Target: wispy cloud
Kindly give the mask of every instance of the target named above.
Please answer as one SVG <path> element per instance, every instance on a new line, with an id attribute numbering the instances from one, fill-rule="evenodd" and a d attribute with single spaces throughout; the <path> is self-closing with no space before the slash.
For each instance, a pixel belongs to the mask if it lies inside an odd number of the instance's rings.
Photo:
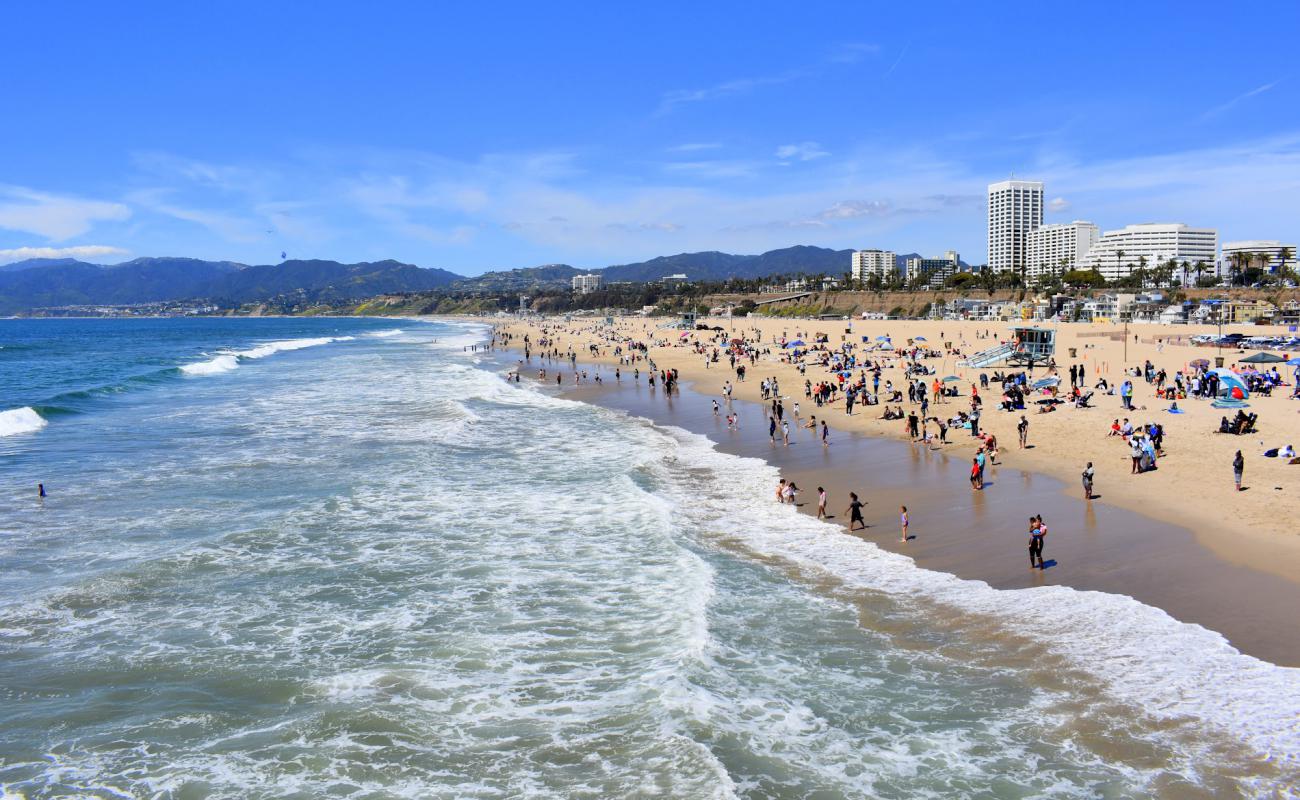
<path id="1" fill-rule="evenodd" d="M 910 48 L 911 41 L 909 40 L 904 46 L 897 57 L 894 60 L 885 72 L 882 77 L 888 77 L 899 65 Z"/>
<path id="2" fill-rule="evenodd" d="M 829 156 L 829 152 L 823 149 L 819 143 L 811 141 L 806 141 L 800 143 L 790 144 L 779 146 L 775 152 L 775 156 L 784 162 L 797 161 L 810 161 Z"/>
<path id="3" fill-rule="evenodd" d="M 1048 202 L 1048 208 L 1051 212 L 1058 213 L 1066 211 L 1071 208 L 1071 203 L 1066 199 L 1062 197 L 1057 197 Z"/>
<path id="4" fill-rule="evenodd" d="M 1209 109 L 1200 116 L 1200 121 L 1206 121 L 1222 114 L 1230 110 L 1243 101 L 1268 91 L 1276 86 L 1278 82 L 1274 81 L 1250 90 L 1239 95 L 1222 104 Z"/>
<path id="5" fill-rule="evenodd" d="M 42 236 L 52 241 L 58 242 L 86 233 L 97 223 L 107 221 L 123 221 L 131 216 L 131 209 L 121 203 L 85 199 L 42 192 L 22 187 L 0 185 L 0 228 L 9 229 Z"/>
<path id="6" fill-rule="evenodd" d="M 759 88 L 787 84 L 799 80 L 819 76 L 827 67 L 850 65 L 879 52 L 879 46 L 868 43 L 849 43 L 835 46 L 823 57 L 815 62 L 770 75 L 732 79 L 702 88 L 674 90 L 663 93 L 655 116 L 667 115 L 682 105 L 707 101 L 749 93 Z"/>
<path id="7" fill-rule="evenodd" d="M 24 247 L 0 249 L 0 263 L 7 263 L 31 259 L 55 259 L 68 258 L 83 259 L 127 256 L 128 251 L 119 247 L 100 245 L 82 245 L 58 248 L 52 247 Z"/>
<path id="8" fill-rule="evenodd" d="M 676 153 L 685 153 L 719 149 L 723 146 L 717 142 L 694 142 L 681 144 L 667 148 L 667 152 Z"/>

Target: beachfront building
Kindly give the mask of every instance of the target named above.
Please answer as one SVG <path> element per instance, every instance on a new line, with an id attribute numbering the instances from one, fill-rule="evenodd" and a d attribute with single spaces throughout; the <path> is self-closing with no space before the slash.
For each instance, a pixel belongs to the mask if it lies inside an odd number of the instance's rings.
<path id="1" fill-rule="evenodd" d="M 603 279 L 601 275 L 592 273 L 594 274 L 576 275 L 572 277 L 572 290 L 577 293 L 585 295 L 597 290 L 602 287 Z"/>
<path id="2" fill-rule="evenodd" d="M 1262 321 L 1266 322 L 1272 319 L 1278 310 L 1272 303 L 1262 300 L 1229 300 L 1224 303 L 1224 322 L 1232 324 L 1254 324 Z"/>
<path id="3" fill-rule="evenodd" d="M 1026 277 L 1031 280 L 1040 280 L 1048 276 L 1077 268 L 1084 263 L 1090 250 L 1101 237 L 1098 226 L 1090 222 L 1077 220 L 1072 222 L 1043 225 L 1029 232 L 1026 238 Z"/>
<path id="4" fill-rule="evenodd" d="M 877 276 L 883 283 L 889 280 L 897 274 L 897 261 L 896 254 L 892 251 L 874 249 L 854 251 L 852 255 L 851 274 L 853 280 L 862 283 L 868 282 L 872 276 Z"/>
<path id="5" fill-rule="evenodd" d="M 1285 266 L 1293 269 L 1297 268 L 1297 250 L 1295 245 L 1273 240 L 1243 240 L 1231 242 L 1225 242 L 1222 246 L 1222 257 L 1220 263 L 1220 277 L 1226 277 L 1235 264 L 1240 269 L 1258 268 L 1270 274 L 1275 274 Z"/>
<path id="6" fill-rule="evenodd" d="M 988 185 L 988 222 L 987 226 L 988 268 L 996 272 L 1022 272 L 1027 266 L 1027 236 L 1042 225 L 1044 209 L 1044 186 L 1043 182 L 1008 180 Z"/>
<path id="7" fill-rule="evenodd" d="M 916 256 L 909 257 L 905 261 L 905 279 L 909 285 L 919 278 L 931 285 L 942 284 L 948 277 L 957 271 L 959 263 L 956 251 L 947 251 L 944 258 L 929 259 Z"/>
<path id="8" fill-rule="evenodd" d="M 1096 269 L 1108 280 L 1115 280 L 1129 276 L 1144 263 L 1149 271 L 1172 260 L 1194 264 L 1198 262 L 1214 263 L 1217 247 L 1217 231 L 1209 228 L 1193 228 L 1181 223 L 1146 223 L 1127 226 L 1123 229 L 1106 231 L 1089 250 L 1083 269 Z"/>

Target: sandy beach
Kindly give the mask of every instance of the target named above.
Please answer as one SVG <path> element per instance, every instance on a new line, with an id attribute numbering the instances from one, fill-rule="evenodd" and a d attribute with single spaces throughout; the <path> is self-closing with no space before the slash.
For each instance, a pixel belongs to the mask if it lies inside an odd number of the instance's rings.
<path id="1" fill-rule="evenodd" d="M 800 485 L 804 512 L 814 509 L 817 484 L 832 494 L 831 514 L 842 516 L 849 489 L 865 494 L 871 541 L 914 557 L 920 565 L 1010 588 L 1055 583 L 1131 596 L 1223 633 L 1241 650 L 1277 663 L 1300 665 L 1300 631 L 1290 610 L 1300 606 L 1300 533 L 1284 522 L 1300 510 L 1300 467 L 1260 453 L 1300 440 L 1300 418 L 1285 386 L 1269 397 L 1251 396 L 1251 411 L 1259 414 L 1259 434 L 1237 436 L 1216 433 L 1223 412 L 1196 398 L 1178 401 L 1185 413 L 1173 415 L 1144 378 L 1134 378 L 1134 411 L 1124 412 L 1119 396 L 1095 390 L 1091 409 L 1062 405 L 1053 413 L 999 411 L 997 383 L 979 391 L 984 399 L 981 428 L 996 435 L 1002 453 L 983 491 L 972 492 L 965 477 L 978 443 L 965 430 L 950 429 L 947 444 L 911 444 L 903 421 L 879 419 L 883 406 L 858 407 L 846 417 L 841 393 L 833 405 L 818 409 L 803 394 L 804 379 L 817 383 L 830 375 L 823 367 L 808 365 L 805 374 L 786 360 L 782 340 L 827 338 L 831 347 L 852 341 L 858 353 L 886 334 L 899 346 L 921 338 L 939 354 L 920 361 L 935 372 L 924 380 L 956 374 L 960 395 L 930 406 L 930 415 L 947 416 L 969 407 L 970 384 L 1005 367 L 974 369 L 957 366 L 962 356 L 993 346 L 1010 331 L 1007 323 L 960 323 L 948 321 L 820 321 L 747 319 L 709 321 L 726 329 L 720 336 L 753 341 L 759 354 L 741 382 L 724 357 L 707 365 L 696 344 L 712 349 L 713 332 L 690 333 L 656 327 L 665 321 L 628 318 L 609 326 L 590 320 L 516 320 L 498 328 L 520 350 L 527 335 L 533 357 L 522 373 L 533 379 L 544 368 L 552 382 L 557 366 L 569 388 L 610 405 L 709 435 L 734 452 L 768 458 Z M 1058 327 L 1057 365 L 1068 389 L 1070 364 L 1084 364 L 1089 389 L 1103 376 L 1113 386 L 1124 380 L 1123 365 L 1139 366 L 1148 360 L 1171 377 L 1196 358 L 1215 358 L 1216 348 L 1192 347 L 1187 338 L 1213 329 L 1131 325 L 1125 358 L 1122 326 L 1063 324 Z M 789 416 L 799 401 L 802 421 L 814 414 L 832 426 L 831 447 L 823 448 L 810 430 L 795 426 L 790 448 L 769 445 L 759 382 L 775 376 Z M 1113 419 L 1160 423 L 1165 429 L 1164 454 L 1154 471 L 1130 475 L 1130 450 L 1120 437 L 1107 436 Z M 630 341 L 646 345 L 644 356 L 659 369 L 679 369 L 681 380 L 702 396 L 696 404 L 652 399 L 646 379 L 648 360 L 618 367 Z M 1048 570 L 1028 570 L 1023 538 L 1029 513 L 1042 513 L 1052 529 Z M 740 407 L 741 433 L 731 432 L 708 406 L 730 380 Z M 884 363 L 880 383 L 906 389 L 901 358 L 878 350 L 865 356 Z M 575 386 L 567 355 L 572 350 L 592 374 L 598 365 L 606 383 Z M 910 505 L 917 540 L 898 544 L 897 519 L 900 504 Z M 1089 460 L 1096 469 L 1095 500 L 1084 501 L 1078 474 Z M 1244 491 L 1234 490 L 1231 461 L 1238 448 L 1246 459 Z M 615 367 L 645 396 L 607 386 Z M 1027 449 L 1018 448 L 1016 426 L 1023 412 L 1030 424 Z M 539 361 L 540 340 L 563 358 Z M 1248 353 L 1224 350 L 1225 365 L 1231 366 Z M 1239 329 L 1254 336 L 1268 331 L 1251 327 Z M 904 412 L 918 408 L 903 399 Z"/>

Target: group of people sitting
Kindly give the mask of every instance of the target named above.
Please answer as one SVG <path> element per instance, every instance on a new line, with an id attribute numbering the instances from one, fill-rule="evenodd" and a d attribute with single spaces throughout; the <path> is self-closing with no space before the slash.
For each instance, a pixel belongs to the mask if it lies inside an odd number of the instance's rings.
<path id="1" fill-rule="evenodd" d="M 1235 417 L 1231 422 L 1226 416 L 1222 417 L 1218 432 L 1238 435 L 1256 433 L 1256 424 L 1258 415 L 1254 413 L 1247 414 L 1239 408 Z"/>

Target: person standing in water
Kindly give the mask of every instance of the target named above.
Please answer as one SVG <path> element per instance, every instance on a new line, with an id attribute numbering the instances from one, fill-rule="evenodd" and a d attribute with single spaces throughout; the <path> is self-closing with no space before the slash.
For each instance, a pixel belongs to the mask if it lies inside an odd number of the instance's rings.
<path id="1" fill-rule="evenodd" d="M 909 519 L 907 507 L 903 504 L 900 508 L 901 542 L 906 543 L 910 537 L 909 536 Z"/>
<path id="2" fill-rule="evenodd" d="M 823 419 L 821 426 L 821 440 L 824 447 L 829 445 L 828 438 L 829 432 L 827 423 Z"/>
<path id="3" fill-rule="evenodd" d="M 826 490 L 820 486 L 817 488 L 818 496 L 818 502 L 816 515 L 818 519 L 823 519 L 828 517 L 826 508 L 827 502 L 827 495 Z"/>
<path id="4" fill-rule="evenodd" d="M 859 525 L 862 529 L 866 528 L 862 513 L 862 508 L 863 504 L 859 499 L 856 493 L 850 492 L 850 503 L 846 512 L 850 517 L 849 531 L 855 530 L 855 525 Z"/>
<path id="5" fill-rule="evenodd" d="M 1082 474 L 1082 482 L 1086 500 L 1093 500 L 1093 486 L 1095 471 L 1092 462 L 1088 462 Z"/>

